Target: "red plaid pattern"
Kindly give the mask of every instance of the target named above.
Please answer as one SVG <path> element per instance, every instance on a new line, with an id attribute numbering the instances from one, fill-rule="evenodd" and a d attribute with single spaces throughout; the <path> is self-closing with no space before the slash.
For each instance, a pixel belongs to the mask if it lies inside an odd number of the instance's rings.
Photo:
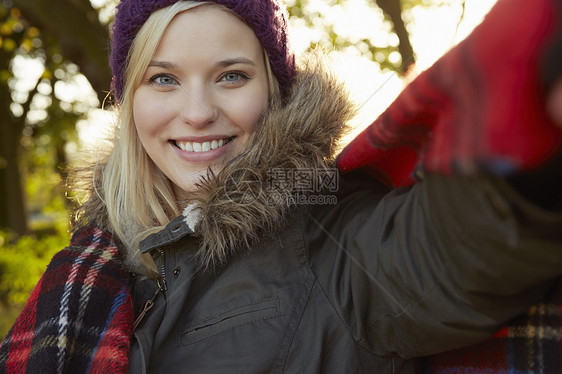
<path id="1" fill-rule="evenodd" d="M 70 246 L 57 254 L 52 260 L 45 273 L 31 295 L 24 309 L 0 347 L 0 370 L 9 373 L 37 373 L 41 372 L 56 373 L 126 373 L 128 366 L 128 353 L 134 318 L 127 274 L 123 268 L 119 253 L 110 234 L 95 227 L 78 230 L 72 238 Z"/>

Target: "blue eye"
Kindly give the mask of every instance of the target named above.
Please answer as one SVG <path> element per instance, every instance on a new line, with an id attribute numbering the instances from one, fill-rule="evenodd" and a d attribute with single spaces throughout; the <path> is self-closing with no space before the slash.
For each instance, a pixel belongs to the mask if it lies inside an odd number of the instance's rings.
<path id="1" fill-rule="evenodd" d="M 165 74 L 159 74 L 150 78 L 148 82 L 163 86 L 168 85 L 177 84 L 177 83 L 176 79 L 169 75 Z"/>
<path id="2" fill-rule="evenodd" d="M 245 81 L 249 79 L 248 75 L 245 74 L 241 72 L 233 71 L 232 72 L 228 72 L 223 75 L 220 80 L 229 83 L 237 83 L 243 81 Z"/>

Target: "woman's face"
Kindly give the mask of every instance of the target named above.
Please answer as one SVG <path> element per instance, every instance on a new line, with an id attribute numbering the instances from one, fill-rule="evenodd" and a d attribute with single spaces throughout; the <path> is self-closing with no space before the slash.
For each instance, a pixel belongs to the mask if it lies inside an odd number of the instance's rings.
<path id="1" fill-rule="evenodd" d="M 179 14 L 169 24 L 134 96 L 133 103 L 133 115 L 136 128 L 143 146 L 152 160 L 173 183 L 177 198 L 185 197 L 185 193 L 194 189 L 194 184 L 209 166 L 217 173 L 225 163 L 241 152 L 268 102 L 268 82 L 262 47 L 252 29 L 234 15 L 212 6 L 203 5 Z"/>

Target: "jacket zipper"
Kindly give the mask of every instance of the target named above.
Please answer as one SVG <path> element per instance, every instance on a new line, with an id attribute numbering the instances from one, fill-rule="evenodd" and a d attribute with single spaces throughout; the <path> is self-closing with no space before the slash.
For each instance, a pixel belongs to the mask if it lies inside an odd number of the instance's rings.
<path id="1" fill-rule="evenodd" d="M 159 248 L 158 251 L 160 255 L 162 258 L 162 263 L 160 269 L 160 276 L 157 281 L 157 283 L 159 290 L 163 293 L 166 300 L 167 300 L 167 284 L 166 279 L 165 262 L 166 258 L 165 257 L 165 253 L 163 249 Z"/>
<path id="2" fill-rule="evenodd" d="M 154 301 L 161 289 L 157 289 L 152 298 L 147 301 L 144 306 L 143 309 L 134 322 L 134 326 L 133 331 L 136 330 L 137 327 L 143 319 L 148 311 L 153 307 L 154 303 Z"/>
<path id="3" fill-rule="evenodd" d="M 167 301 L 167 284 L 165 276 L 165 252 L 161 249 L 157 249 L 161 257 L 162 255 L 162 263 L 159 274 L 159 278 L 156 280 L 157 284 L 157 289 L 153 296 L 146 302 L 142 310 L 134 322 L 133 332 L 137 327 L 144 318 L 149 310 L 154 306 L 154 300 L 161 291 Z"/>

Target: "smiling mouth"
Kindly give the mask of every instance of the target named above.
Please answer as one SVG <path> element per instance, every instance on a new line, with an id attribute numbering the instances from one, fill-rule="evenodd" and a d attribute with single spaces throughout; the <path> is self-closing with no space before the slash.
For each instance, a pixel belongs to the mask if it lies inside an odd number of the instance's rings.
<path id="1" fill-rule="evenodd" d="M 221 147 L 227 144 L 232 141 L 235 137 L 227 138 L 209 141 L 203 142 L 202 143 L 186 141 L 171 141 L 175 146 L 184 151 L 191 152 L 207 152 Z"/>

